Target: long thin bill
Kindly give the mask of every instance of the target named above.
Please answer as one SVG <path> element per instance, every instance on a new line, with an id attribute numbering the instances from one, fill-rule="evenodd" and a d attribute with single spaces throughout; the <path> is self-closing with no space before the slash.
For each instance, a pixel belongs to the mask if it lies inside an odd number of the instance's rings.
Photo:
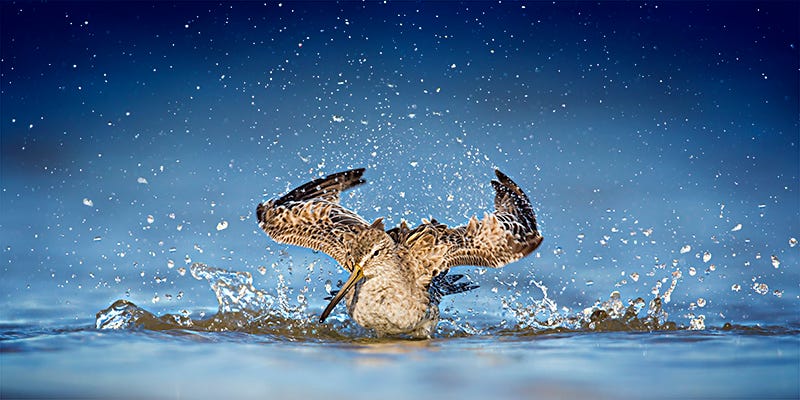
<path id="1" fill-rule="evenodd" d="M 323 323 L 335 307 L 342 299 L 347 292 L 360 280 L 364 277 L 363 272 L 360 266 L 356 264 L 349 278 L 327 306 L 323 312 L 320 318 L 319 322 Z"/>

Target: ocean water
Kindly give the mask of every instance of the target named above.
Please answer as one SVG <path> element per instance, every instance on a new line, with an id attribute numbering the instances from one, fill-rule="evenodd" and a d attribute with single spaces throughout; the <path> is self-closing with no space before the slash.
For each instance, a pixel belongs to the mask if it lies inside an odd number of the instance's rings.
<path id="1" fill-rule="evenodd" d="M 800 199 L 798 5 L 793 2 L 546 3 L 542 2 L 274 2 L 192 3 L 3 2 L 0 6 L 0 398 L 644 398 L 799 398 L 800 390 Z M 498 168 L 515 180 L 532 199 L 545 240 L 535 254 L 500 269 L 461 267 L 453 269 L 481 287 L 443 300 L 439 328 L 431 340 L 384 339 L 353 324 L 340 306 L 324 325 L 316 322 L 330 289 L 347 277 L 327 255 L 274 242 L 257 228 L 255 206 L 311 179 L 353 167 L 366 167 L 367 183 L 343 197 L 343 204 L 369 220 L 383 216 L 388 226 L 432 217 L 453 226 L 492 208 L 491 170 Z"/>

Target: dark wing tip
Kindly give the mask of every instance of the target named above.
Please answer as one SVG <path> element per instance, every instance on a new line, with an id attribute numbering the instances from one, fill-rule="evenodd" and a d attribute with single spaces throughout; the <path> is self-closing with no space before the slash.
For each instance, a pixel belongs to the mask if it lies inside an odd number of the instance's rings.
<path id="1" fill-rule="evenodd" d="M 506 175 L 498 169 L 495 169 L 495 174 L 499 181 L 504 183 L 509 182 L 512 180 Z"/>
<path id="2" fill-rule="evenodd" d="M 264 215 L 266 211 L 267 206 L 263 203 L 259 203 L 257 206 L 256 211 L 257 219 L 259 223 L 264 222 Z"/>
<path id="3" fill-rule="evenodd" d="M 367 182 L 362 178 L 365 168 L 358 168 L 331 174 L 321 178 L 315 179 L 300 186 L 294 189 L 274 202 L 277 207 L 291 201 L 305 201 L 320 197 L 332 201 L 338 202 L 339 193 Z"/>

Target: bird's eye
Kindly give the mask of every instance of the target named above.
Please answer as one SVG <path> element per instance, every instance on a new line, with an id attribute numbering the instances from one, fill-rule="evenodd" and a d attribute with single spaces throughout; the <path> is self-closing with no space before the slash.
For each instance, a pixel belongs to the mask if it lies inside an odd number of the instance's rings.
<path id="1" fill-rule="evenodd" d="M 372 257 L 375 257 L 379 255 L 380 251 L 380 249 L 376 250 L 373 252 Z"/>

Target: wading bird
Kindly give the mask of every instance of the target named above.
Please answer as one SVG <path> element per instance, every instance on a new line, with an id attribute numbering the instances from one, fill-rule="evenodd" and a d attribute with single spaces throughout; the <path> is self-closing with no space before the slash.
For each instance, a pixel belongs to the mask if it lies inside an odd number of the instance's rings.
<path id="1" fill-rule="evenodd" d="M 350 277 L 334 295 L 319 319 L 322 323 L 343 298 L 350 316 L 361 326 L 375 331 L 378 336 L 403 335 L 421 338 L 430 337 L 439 318 L 438 304 L 442 296 L 467 291 L 478 286 L 460 281 L 461 275 L 446 275 L 449 268 L 460 265 L 500 267 L 528 255 L 540 245 L 542 237 L 537 228 L 536 217 L 528 198 L 514 182 L 499 170 L 494 170 L 498 179 L 491 182 L 496 192 L 494 212 L 485 214 L 481 220 L 473 216 L 466 225 L 451 228 L 434 220 L 426 221 L 411 230 L 403 220 L 399 226 L 386 231 L 381 218 L 370 223 L 339 204 L 340 193 L 365 182 L 362 168 L 337 173 L 314 180 L 296 188 L 284 196 L 258 205 L 257 216 L 260 228 L 276 241 L 310 248 L 328 254 L 350 273 Z"/>

